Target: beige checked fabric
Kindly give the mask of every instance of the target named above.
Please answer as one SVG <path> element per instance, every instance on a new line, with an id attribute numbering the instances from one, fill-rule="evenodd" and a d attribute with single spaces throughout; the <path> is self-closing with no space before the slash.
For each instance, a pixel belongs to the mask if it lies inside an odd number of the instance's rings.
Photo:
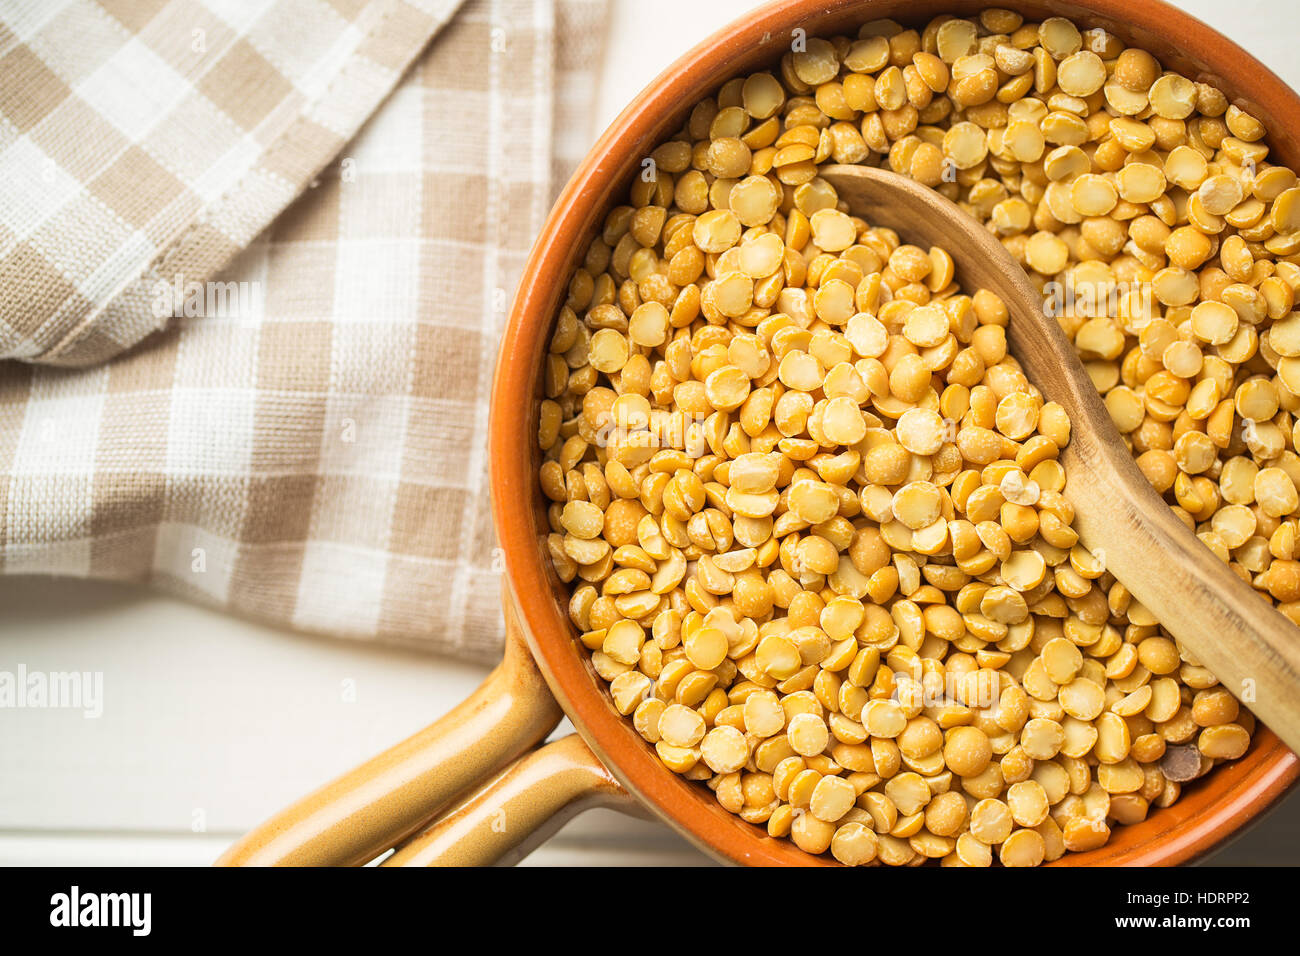
<path id="1" fill-rule="evenodd" d="M 603 37 L 606 0 L 467 0 L 463 3 L 269 2 L 49 3 L 15 8 L 0 0 L 0 169 L 0 321 L 0 350 L 17 361 L 0 362 L 0 570 L 144 582 L 236 613 L 313 632 L 406 643 L 486 661 L 500 648 L 499 567 L 487 495 L 487 398 L 500 330 L 525 256 L 566 173 L 585 146 L 592 89 Z M 170 47 L 198 29 L 215 64 L 188 60 Z"/>
<path id="2" fill-rule="evenodd" d="M 224 3 L 207 0 L 7 0 L 0 8 L 0 208 L 5 212 L 0 227 L 0 356 L 78 366 L 103 361 L 160 327 L 168 317 L 152 307 L 154 283 L 178 275 L 203 283 L 232 259 L 337 154 L 457 5 L 457 0 L 277 0 L 271 3 Z"/>

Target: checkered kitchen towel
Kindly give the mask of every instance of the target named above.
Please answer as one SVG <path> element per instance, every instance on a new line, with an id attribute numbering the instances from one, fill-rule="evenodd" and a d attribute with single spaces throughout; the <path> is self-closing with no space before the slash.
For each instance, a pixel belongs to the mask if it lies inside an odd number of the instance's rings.
<path id="1" fill-rule="evenodd" d="M 522 262 L 558 188 L 585 146 L 594 77 L 603 38 L 605 0 L 0 0 L 0 358 L 0 570 L 145 582 L 237 613 L 313 632 L 403 642 L 484 660 L 500 651 L 501 613 L 486 481 L 487 398 L 498 335 Z"/>

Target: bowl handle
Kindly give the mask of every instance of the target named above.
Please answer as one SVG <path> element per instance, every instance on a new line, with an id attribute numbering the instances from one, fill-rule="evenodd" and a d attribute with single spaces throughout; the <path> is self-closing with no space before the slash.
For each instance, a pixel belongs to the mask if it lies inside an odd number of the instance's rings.
<path id="1" fill-rule="evenodd" d="M 465 866 L 514 865 L 579 813 L 599 805 L 638 815 L 644 812 L 577 735 L 570 735 L 535 750 L 520 759 L 481 790 L 469 797 L 399 848 L 381 866 Z"/>
<path id="2" fill-rule="evenodd" d="M 361 865 L 407 839 L 463 795 L 488 780 L 551 733 L 563 715 L 527 649 L 509 596 L 505 599 L 506 637 L 504 658 L 470 697 L 435 723 L 314 792 L 246 834 L 216 861 L 220 866 L 311 865 Z"/>

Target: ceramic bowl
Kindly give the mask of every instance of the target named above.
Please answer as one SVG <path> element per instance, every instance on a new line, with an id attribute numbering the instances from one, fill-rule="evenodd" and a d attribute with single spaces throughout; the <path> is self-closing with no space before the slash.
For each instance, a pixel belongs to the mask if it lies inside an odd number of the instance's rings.
<path id="1" fill-rule="evenodd" d="M 593 752 L 634 797 L 701 847 L 726 860 L 752 864 L 822 864 L 831 860 L 814 857 L 725 811 L 706 788 L 667 771 L 625 718 L 617 713 L 566 615 L 567 590 L 553 573 L 543 545 L 548 525 L 536 478 L 540 457 L 535 441 L 544 354 L 570 278 L 608 209 L 622 202 L 644 156 L 682 125 L 692 105 L 732 77 L 774 65 L 788 48 L 796 27 L 811 35 L 853 34 L 864 21 L 888 17 L 918 28 L 938 13 L 973 14 L 990 5 L 1014 8 L 1032 20 L 1064 15 L 1084 28 L 1100 27 L 1156 55 L 1165 67 L 1221 88 L 1232 102 L 1265 122 L 1275 157 L 1300 169 L 1300 98 L 1255 58 L 1204 24 L 1165 3 L 1118 0 L 977 3 L 947 0 L 783 0 L 766 5 L 708 38 L 667 69 L 626 108 L 595 145 L 558 200 L 528 260 L 500 352 L 493 396 L 491 446 L 493 506 L 510 585 L 516 598 L 526 640 L 551 689 Z M 1064 856 L 1056 865 L 1169 865 L 1189 861 L 1222 842 L 1266 809 L 1297 777 L 1297 759 L 1270 731 L 1260 728 L 1247 754 L 1186 788 L 1181 800 L 1137 825 L 1118 827 L 1103 849 Z"/>

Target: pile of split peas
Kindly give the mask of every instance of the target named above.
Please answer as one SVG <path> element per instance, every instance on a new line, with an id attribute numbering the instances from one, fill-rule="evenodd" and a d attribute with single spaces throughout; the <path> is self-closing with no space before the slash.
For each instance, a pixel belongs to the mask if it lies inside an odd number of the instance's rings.
<path id="1" fill-rule="evenodd" d="M 994 293 L 957 287 L 951 257 L 853 217 L 818 171 L 821 163 L 885 164 L 942 192 L 994 232 L 1050 300 L 1144 473 L 1206 545 L 1290 617 L 1300 621 L 1296 416 L 1300 408 L 1300 189 L 1291 169 L 1269 164 L 1263 126 L 1214 88 L 1179 75 L 1104 31 L 992 9 L 973 19 L 937 18 L 919 30 L 875 20 L 851 37 L 797 39 L 776 69 L 734 79 L 697 106 L 608 218 L 573 277 L 550 344 L 539 428 L 554 570 L 571 588 L 570 615 L 616 705 L 672 771 L 707 785 L 724 808 L 803 849 L 851 864 L 1034 865 L 1105 844 L 1113 829 L 1178 800 L 1181 785 L 1246 752 L 1255 720 L 1077 540 L 1058 455 L 1071 436 L 1064 410 L 1044 399 L 1006 350 L 1007 307 Z"/>

